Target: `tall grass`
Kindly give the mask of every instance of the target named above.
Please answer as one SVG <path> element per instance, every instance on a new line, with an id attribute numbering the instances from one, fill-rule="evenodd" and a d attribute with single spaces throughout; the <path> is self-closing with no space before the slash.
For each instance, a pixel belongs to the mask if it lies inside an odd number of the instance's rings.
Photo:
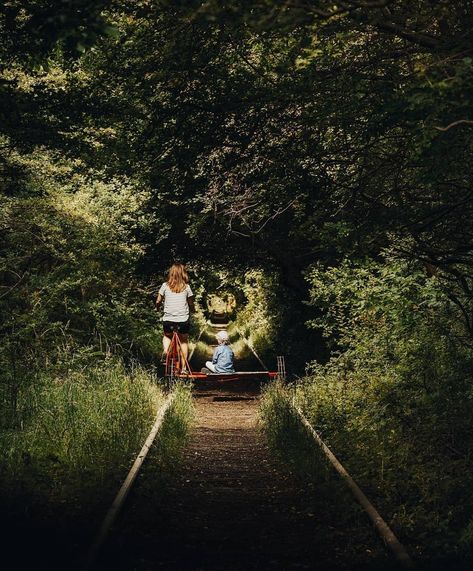
<path id="1" fill-rule="evenodd" d="M 146 489 L 145 495 L 150 498 L 162 494 L 168 482 L 173 478 L 189 435 L 190 429 L 194 416 L 194 408 L 190 383 L 179 382 L 172 388 L 175 393 L 175 397 L 172 404 L 168 410 L 159 433 L 156 439 L 147 462 L 143 469 L 144 475 L 149 473 L 150 477 L 144 477 L 140 485 Z"/>
<path id="2" fill-rule="evenodd" d="M 71 370 L 60 373 L 44 371 L 37 375 L 34 383 L 22 388 L 18 396 L 18 425 L 0 430 L 0 444 L 2 451 L 0 462 L 0 474 L 4 490 L 31 491 L 32 487 L 36 493 L 61 497 L 80 493 L 120 477 L 143 441 L 151 425 L 157 408 L 163 400 L 163 393 L 146 371 L 139 367 L 127 371 L 121 362 L 111 359 L 107 359 L 81 370 Z"/>
<path id="3" fill-rule="evenodd" d="M 467 463 L 462 457 L 443 457 L 443 466 L 434 451 L 439 439 L 432 436 L 430 445 L 424 444 L 423 456 L 419 454 L 419 442 L 402 433 L 395 419 L 386 419 L 381 426 L 378 418 L 386 412 L 378 406 L 378 415 L 374 412 L 381 396 L 378 392 L 369 392 L 366 378 L 360 387 L 354 381 L 348 386 L 333 378 L 308 377 L 296 386 L 285 387 L 275 382 L 266 389 L 261 406 L 263 426 L 269 442 L 279 456 L 307 481 L 312 482 L 326 499 L 330 510 L 337 510 L 345 504 L 353 514 L 353 502 L 337 489 L 335 472 L 328 466 L 317 444 L 311 442 L 289 403 L 292 398 L 303 410 L 309 420 L 374 503 L 400 538 L 415 556 L 433 569 L 448 568 L 462 569 L 471 568 L 473 527 L 468 522 L 470 491 L 467 487 Z M 423 432 L 418 429 L 419 439 L 422 443 Z M 461 505 L 457 498 L 463 498 Z"/>
<path id="4" fill-rule="evenodd" d="M 293 393 L 281 383 L 277 381 L 267 385 L 264 390 L 260 405 L 260 414 L 262 422 L 262 426 L 269 444 L 272 449 L 282 460 L 290 465 L 293 470 L 306 478 L 318 483 L 323 482 L 328 482 L 331 478 L 332 473 L 324 457 L 308 436 L 306 431 L 295 414 L 290 402 L 293 397 Z"/>
<path id="5" fill-rule="evenodd" d="M 260 407 L 262 425 L 269 444 L 276 456 L 289 467 L 290 471 L 301 480 L 306 490 L 307 498 L 316 517 L 323 518 L 323 525 L 317 532 L 317 537 L 313 540 L 328 544 L 333 553 L 333 563 L 341 568 L 349 568 L 390 569 L 398 568 L 396 563 L 390 561 L 381 543 L 375 535 L 366 515 L 350 493 L 320 449 L 306 431 L 291 405 L 291 400 L 297 396 L 294 386 L 286 387 L 279 382 L 273 382 L 265 388 Z"/>

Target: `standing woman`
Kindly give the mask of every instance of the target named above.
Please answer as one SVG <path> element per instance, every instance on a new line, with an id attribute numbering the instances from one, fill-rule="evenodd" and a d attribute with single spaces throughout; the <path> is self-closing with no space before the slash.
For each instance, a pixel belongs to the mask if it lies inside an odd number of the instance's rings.
<path id="1" fill-rule="evenodd" d="M 189 279 L 185 266 L 182 264 L 173 264 L 169 270 L 167 281 L 163 283 L 159 291 L 156 302 L 156 306 L 158 309 L 164 299 L 163 330 L 164 330 L 163 341 L 163 348 L 164 354 L 167 354 L 172 338 L 173 332 L 177 332 L 181 343 L 182 354 L 184 359 L 184 364 L 188 354 L 188 349 L 189 317 L 195 310 L 193 293 L 188 283 Z"/>

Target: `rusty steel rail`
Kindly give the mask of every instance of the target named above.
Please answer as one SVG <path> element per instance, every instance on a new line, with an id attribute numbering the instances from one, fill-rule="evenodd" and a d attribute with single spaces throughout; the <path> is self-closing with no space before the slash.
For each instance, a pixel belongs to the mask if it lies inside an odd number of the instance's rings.
<path id="1" fill-rule="evenodd" d="M 99 530 L 89 550 L 86 561 L 83 567 L 83 571 L 90 571 L 94 566 L 101 548 L 107 537 L 110 530 L 117 518 L 135 481 L 141 467 L 162 425 L 166 413 L 169 409 L 173 402 L 175 397 L 175 391 L 167 397 L 165 402 L 158 410 L 155 421 L 147 438 L 136 459 L 105 517 Z"/>
<path id="2" fill-rule="evenodd" d="M 405 548 L 379 513 L 351 476 L 307 419 L 299 407 L 292 402 L 288 401 L 306 430 L 319 446 L 331 464 L 342 478 L 347 486 L 370 518 L 382 540 L 384 541 L 395 557 L 404 568 L 414 570 L 415 566 L 413 561 Z"/>
<path id="3" fill-rule="evenodd" d="M 249 340 L 243 335 L 242 331 L 238 328 L 236 329 L 243 341 L 253 354 L 263 368 L 263 370 L 269 370 L 265 363 L 262 360 Z"/>

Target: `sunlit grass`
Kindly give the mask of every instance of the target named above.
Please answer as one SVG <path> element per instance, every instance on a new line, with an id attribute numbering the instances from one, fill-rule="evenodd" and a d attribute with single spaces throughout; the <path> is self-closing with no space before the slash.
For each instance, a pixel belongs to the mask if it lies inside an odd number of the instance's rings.
<path id="1" fill-rule="evenodd" d="M 21 424 L 17 427 L 3 430 L 0 434 L 2 453 L 0 463 L 3 491 L 18 490 L 27 491 L 33 487 L 35 494 L 60 497 L 68 496 L 73 489 L 76 495 L 120 477 L 126 469 L 141 446 L 152 424 L 157 409 L 164 401 L 164 394 L 147 372 L 138 366 L 127 371 L 120 362 L 110 359 L 84 369 L 53 376 L 45 372 L 38 376 L 36 382 L 23 390 L 20 396 Z"/>
<path id="2" fill-rule="evenodd" d="M 163 493 L 162 486 L 156 483 L 162 483 L 173 478 L 176 468 L 179 464 L 182 452 L 187 441 L 194 417 L 194 406 L 192 396 L 192 386 L 188 383 L 180 382 L 173 386 L 175 397 L 171 406 L 167 412 L 160 431 L 156 439 L 148 460 L 144 468 L 144 472 L 153 476 L 143 479 L 142 485 L 149 489 L 147 493 L 153 495 Z"/>
<path id="3" fill-rule="evenodd" d="M 260 409 L 262 426 L 272 451 L 293 475 L 299 479 L 307 492 L 307 500 L 316 517 L 321 518 L 323 524 L 317 532 L 319 541 L 325 542 L 334 547 L 342 569 L 349 563 L 372 569 L 397 569 L 396 562 L 388 558 L 381 542 L 377 540 L 367 517 L 359 505 L 353 498 L 319 447 L 308 434 L 291 405 L 291 400 L 295 396 L 294 386 L 286 387 L 279 382 L 272 382 L 264 391 Z M 338 551 L 334 544 L 343 541 L 343 549 Z"/>

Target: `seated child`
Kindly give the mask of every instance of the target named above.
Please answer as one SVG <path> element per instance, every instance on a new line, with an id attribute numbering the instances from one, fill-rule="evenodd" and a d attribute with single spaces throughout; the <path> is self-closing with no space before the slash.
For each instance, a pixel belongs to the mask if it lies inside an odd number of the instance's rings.
<path id="1" fill-rule="evenodd" d="M 207 361 L 206 364 L 207 369 L 214 373 L 234 373 L 235 371 L 233 364 L 234 355 L 233 351 L 229 345 L 229 337 L 227 331 L 223 330 L 217 333 L 216 338 L 218 342 L 218 347 L 215 348 L 212 361 Z"/>

